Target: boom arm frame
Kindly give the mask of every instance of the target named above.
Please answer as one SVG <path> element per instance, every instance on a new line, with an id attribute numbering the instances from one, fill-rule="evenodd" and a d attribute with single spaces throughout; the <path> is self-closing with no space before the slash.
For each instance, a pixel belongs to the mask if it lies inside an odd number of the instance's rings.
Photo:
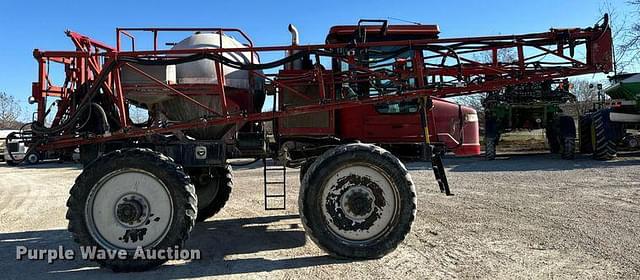
<path id="1" fill-rule="evenodd" d="M 39 66 L 38 81 L 33 84 L 33 98 L 38 104 L 37 120 L 32 126 L 32 140 L 39 149 L 53 149 L 125 139 L 134 139 L 152 135 L 205 127 L 251 121 L 263 121 L 296 115 L 379 103 L 400 101 L 432 96 L 450 97 L 498 90 L 507 86 L 612 70 L 612 39 L 607 14 L 601 23 L 589 28 L 552 29 L 547 32 L 515 35 L 338 44 L 302 45 L 255 47 L 241 30 L 218 28 L 207 29 L 193 28 L 118 28 L 116 49 L 70 30 L 67 34 L 76 46 L 76 51 L 33 51 Z M 228 66 L 249 71 L 251 77 L 261 77 L 271 82 L 277 92 L 285 89 L 313 101 L 311 105 L 287 106 L 272 112 L 249 113 L 245 111 L 232 111 L 227 104 L 224 78 L 221 74 L 217 84 L 193 85 L 207 90 L 207 94 L 221 95 L 222 114 L 196 101 L 178 85 L 167 84 L 140 70 L 136 65 L 169 65 L 198 60 L 209 59 L 214 61 L 217 69 Z M 212 114 L 190 121 L 150 124 L 141 128 L 132 124 L 129 117 L 128 103 L 120 76 L 125 67 L 150 79 L 153 83 L 145 86 L 165 89 L 201 107 L 207 108 Z M 247 48 L 158 50 L 158 34 L 164 32 L 202 30 L 221 33 L 238 32 L 248 40 Z M 99 95 L 105 103 L 101 105 L 112 112 L 110 130 L 99 133 L 81 133 L 78 129 L 91 106 L 91 99 Z M 291 54 L 270 63 L 256 64 L 252 61 L 242 65 L 226 60 L 223 53 L 250 52 L 258 54 L 273 53 Z M 302 75 L 280 79 L 276 73 L 263 74 L 262 70 L 276 72 L 282 65 L 306 57 L 312 58 L 314 66 Z M 339 89 L 356 83 L 368 83 L 377 88 L 376 94 L 356 97 L 340 94 L 330 95 L 325 93 L 332 87 Z M 153 50 L 136 50 L 134 32 L 151 32 L 153 36 Z M 65 69 L 63 85 L 53 85 L 50 80 L 49 63 L 62 63 Z M 332 58 L 350 66 L 327 73 L 321 63 L 322 58 Z M 48 110 L 46 106 L 48 98 L 57 98 L 58 111 L 50 126 L 45 126 Z M 310 85 L 318 88 L 318 97 L 311 98 L 294 90 L 294 85 Z M 374 68 L 362 56 L 374 52 L 385 55 Z M 130 37 L 132 51 L 121 50 L 120 36 Z M 514 54 L 508 61 L 500 61 L 500 52 L 508 52 Z"/>

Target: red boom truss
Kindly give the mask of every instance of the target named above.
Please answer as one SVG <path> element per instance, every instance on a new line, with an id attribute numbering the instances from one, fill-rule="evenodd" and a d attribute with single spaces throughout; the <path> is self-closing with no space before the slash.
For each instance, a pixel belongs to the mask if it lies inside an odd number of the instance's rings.
<path id="1" fill-rule="evenodd" d="M 255 47 L 246 35 L 238 29 L 168 28 L 117 28 L 117 44 L 115 48 L 74 32 L 66 32 L 76 46 L 76 51 L 34 51 L 34 56 L 39 64 L 39 79 L 33 85 L 33 97 L 38 104 L 37 121 L 41 129 L 35 130 L 32 137 L 40 149 L 58 148 L 152 135 L 209 126 L 251 121 L 262 121 L 305 113 L 324 111 L 376 103 L 406 100 L 429 96 L 448 97 L 498 90 L 506 86 L 598 72 L 612 71 L 612 38 L 606 14 L 603 23 L 589 28 L 552 29 L 548 32 L 518 35 L 336 44 Z M 275 89 L 285 89 L 293 94 L 299 94 L 312 101 L 311 105 L 289 106 L 270 112 L 250 113 L 229 108 L 224 78 L 219 70 L 218 84 L 194 85 L 189 87 L 200 87 L 207 94 L 220 95 L 222 108 L 220 113 L 192 99 L 193 92 L 185 90 L 188 85 L 173 85 L 158 80 L 139 68 L 137 64 L 171 62 L 190 58 L 213 60 L 218 70 L 223 66 L 222 54 L 229 52 L 251 52 L 272 57 L 285 52 L 283 59 L 257 66 L 253 61 L 244 66 L 251 75 L 266 78 Z M 208 110 L 211 114 L 195 120 L 166 124 L 151 124 L 145 127 L 133 126 L 129 118 L 128 102 L 123 92 L 121 74 L 122 68 L 129 68 L 154 82 L 143 86 L 165 89 Z M 201 31 L 239 34 L 247 41 L 247 48 L 158 50 L 158 39 L 160 32 Z M 91 93 L 99 94 L 114 105 L 117 115 L 118 128 L 101 135 L 79 134 L 71 123 L 83 108 Z M 313 68 L 297 76 L 279 80 L 278 74 L 263 74 L 262 70 L 277 72 L 280 66 L 291 61 L 295 54 L 309 55 L 314 61 Z M 328 94 L 328 90 L 339 89 L 342 85 L 361 82 L 394 85 L 379 91 L 377 95 L 364 97 L 348 97 L 343 94 Z M 373 66 L 365 64 L 357 56 L 365 51 L 384 48 L 411 53 L 409 57 L 395 57 L 388 64 Z M 136 50 L 135 32 L 150 32 L 153 37 L 153 48 L 149 50 Z M 65 80 L 62 85 L 55 85 L 50 81 L 49 63 L 62 63 Z M 47 98 L 59 98 L 57 112 L 49 127 L 43 127 L 48 113 Z M 328 71 L 320 64 L 323 57 L 350 65 L 349 69 Z M 297 84 L 317 87 L 317 97 L 311 98 L 294 90 Z M 120 39 L 123 35 L 131 39 L 131 51 L 122 51 Z M 506 50 L 514 56 L 504 62 L 500 54 Z"/>

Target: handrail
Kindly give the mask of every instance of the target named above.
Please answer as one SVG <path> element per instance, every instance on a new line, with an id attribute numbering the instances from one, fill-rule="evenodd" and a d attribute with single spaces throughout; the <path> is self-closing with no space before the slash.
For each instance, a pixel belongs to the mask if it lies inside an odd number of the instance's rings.
<path id="1" fill-rule="evenodd" d="M 157 36 L 159 32 L 216 32 L 220 34 L 229 33 L 238 33 L 245 39 L 251 48 L 254 44 L 250 37 L 243 31 L 237 28 L 173 28 L 164 28 L 148 27 L 128 28 L 124 28 L 120 27 L 116 29 L 117 41 L 122 32 L 152 32 L 154 35 L 154 50 L 157 50 Z M 120 47 L 118 46 L 117 50 L 120 51 Z"/>

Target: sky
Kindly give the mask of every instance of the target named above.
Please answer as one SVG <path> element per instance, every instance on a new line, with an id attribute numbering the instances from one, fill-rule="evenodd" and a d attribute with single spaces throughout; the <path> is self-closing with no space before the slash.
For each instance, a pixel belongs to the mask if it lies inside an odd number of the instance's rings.
<path id="1" fill-rule="evenodd" d="M 584 27 L 591 26 L 602 17 L 603 1 L 589 0 L 551 0 L 509 1 L 505 0 L 465 1 L 458 0 L 438 1 L 381 1 L 377 0 L 357 1 L 222 1 L 165 1 L 161 0 L 151 1 L 81 1 L 4 0 L 0 4 L 0 90 L 14 96 L 26 106 L 26 101 L 31 92 L 31 84 L 37 77 L 37 65 L 32 55 L 33 49 L 50 50 L 73 50 L 73 45 L 63 32 L 68 29 L 82 33 L 111 45 L 115 45 L 115 27 L 231 27 L 243 29 L 258 46 L 290 44 L 290 35 L 286 28 L 289 23 L 295 24 L 300 32 L 300 39 L 302 44 L 323 43 L 330 26 L 342 24 L 355 24 L 361 18 L 389 19 L 391 23 L 403 24 L 393 18 L 426 24 L 439 24 L 442 37 L 451 37 L 538 32 L 546 31 L 551 27 Z M 624 0 L 610 0 L 621 15 L 629 10 Z"/>

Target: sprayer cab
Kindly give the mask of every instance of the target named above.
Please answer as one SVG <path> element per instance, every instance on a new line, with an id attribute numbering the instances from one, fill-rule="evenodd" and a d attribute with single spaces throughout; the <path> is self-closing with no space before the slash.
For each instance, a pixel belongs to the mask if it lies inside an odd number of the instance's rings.
<path id="1" fill-rule="evenodd" d="M 299 143 L 304 136 L 315 135 L 319 137 L 329 136 L 348 141 L 359 141 L 378 144 L 404 157 L 425 157 L 425 139 L 422 125 L 418 99 L 412 99 L 400 102 L 386 102 L 378 104 L 370 104 L 344 109 L 333 110 L 326 112 L 306 114 L 284 118 L 279 123 L 280 138 Z M 443 144 L 447 149 L 459 156 L 480 155 L 479 133 L 477 113 L 474 109 L 438 98 L 432 98 L 433 107 L 428 113 L 430 137 L 429 142 Z M 331 27 L 325 41 L 328 44 L 351 44 L 417 40 L 438 39 L 440 31 L 438 25 L 389 25 L 386 20 L 360 20 L 357 25 L 343 25 Z M 409 76 L 410 65 L 407 65 L 407 59 L 413 56 L 413 51 L 401 49 L 405 47 L 382 46 L 369 48 L 356 54 L 359 64 L 351 65 L 337 58 L 332 59 L 331 70 L 323 70 L 323 77 L 331 77 L 346 73 L 352 73 L 355 77 L 362 68 L 386 67 L 400 76 Z M 325 93 L 340 98 L 367 98 L 384 94 L 367 80 L 334 86 Z M 311 96 L 318 93 L 310 92 L 302 86 L 291 85 L 291 89 L 281 90 L 281 107 L 290 104 L 312 104 L 313 102 L 295 94 L 292 90 Z M 298 76 L 313 69 L 311 62 L 303 63 L 309 59 L 305 57 L 279 73 L 279 77 L 285 78 Z M 395 61 L 389 65 L 389 61 L 384 62 L 385 66 L 369 62 L 386 58 L 391 53 L 396 55 Z M 289 29 L 292 34 L 292 45 L 298 45 L 299 35 L 297 29 L 290 24 Z M 347 48 L 336 48 L 331 51 L 341 54 L 348 52 Z"/>

